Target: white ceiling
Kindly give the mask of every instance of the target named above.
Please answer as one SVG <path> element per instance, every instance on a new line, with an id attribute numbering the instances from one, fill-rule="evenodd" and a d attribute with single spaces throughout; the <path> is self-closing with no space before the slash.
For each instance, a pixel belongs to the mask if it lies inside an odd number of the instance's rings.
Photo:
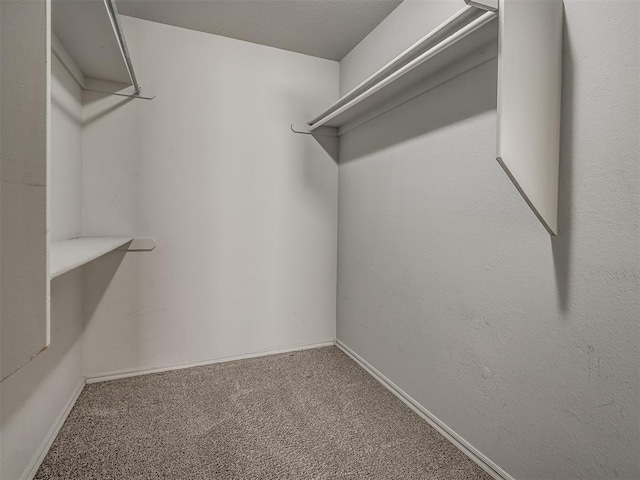
<path id="1" fill-rule="evenodd" d="M 117 6 L 120 14 L 229 37 L 333 60 L 340 60 L 388 15 L 403 0 L 117 0 Z"/>

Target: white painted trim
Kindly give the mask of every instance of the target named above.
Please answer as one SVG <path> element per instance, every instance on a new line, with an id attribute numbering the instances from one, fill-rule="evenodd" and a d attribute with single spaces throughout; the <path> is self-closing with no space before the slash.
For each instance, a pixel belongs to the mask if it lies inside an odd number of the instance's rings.
<path id="1" fill-rule="evenodd" d="M 85 385 L 86 381 L 84 375 L 75 387 L 62 410 L 54 422 L 51 428 L 43 440 L 30 463 L 20 477 L 20 480 L 29 480 L 33 479 L 54 441 L 81 393 Z"/>
<path id="2" fill-rule="evenodd" d="M 207 365 L 257 357 L 310 349 L 336 345 L 334 340 L 319 343 L 296 345 L 273 349 L 260 350 L 238 355 L 214 357 L 209 359 L 188 362 L 155 368 L 137 369 L 128 369 L 104 373 L 90 374 L 86 374 L 86 383 L 90 384 L 150 374 L 176 370 Z"/>
<path id="3" fill-rule="evenodd" d="M 391 381 L 360 356 L 344 343 L 336 338 L 336 346 L 355 361 L 392 393 L 428 423 L 436 430 L 491 476 L 497 480 L 514 480 L 514 478 L 478 450 L 453 430 Z"/>

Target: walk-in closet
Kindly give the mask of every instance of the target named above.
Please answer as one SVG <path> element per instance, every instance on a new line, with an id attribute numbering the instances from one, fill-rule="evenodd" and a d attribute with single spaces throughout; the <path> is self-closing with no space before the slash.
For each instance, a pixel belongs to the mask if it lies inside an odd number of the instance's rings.
<path id="1" fill-rule="evenodd" d="M 53 479 L 213 479 L 551 480 L 640 479 L 640 1 L 619 0 L 0 0 L 0 480 Z"/>

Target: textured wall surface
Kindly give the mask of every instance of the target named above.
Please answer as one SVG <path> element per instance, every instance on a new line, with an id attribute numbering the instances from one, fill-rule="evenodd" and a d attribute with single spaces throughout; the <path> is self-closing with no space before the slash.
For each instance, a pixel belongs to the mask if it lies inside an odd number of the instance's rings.
<path id="1" fill-rule="evenodd" d="M 487 63 L 342 137 L 339 191 L 338 338 L 515 478 L 550 479 L 640 478 L 640 423 L 639 192 L 638 3 L 630 1 L 565 1 L 565 17 L 559 236 L 551 240 L 495 162 L 496 111 L 496 62 Z M 398 52 L 424 33 L 416 29 L 414 40 L 406 37 L 420 4 L 425 18 L 430 18 L 430 3 L 406 1 L 380 26 L 388 35 L 371 34 L 359 48 L 373 61 L 377 41 L 394 43 L 393 31 L 398 31 Z M 368 73 L 366 65 L 350 67 L 358 62 L 357 49 L 342 62 L 343 85 L 352 86 Z"/>
<path id="2" fill-rule="evenodd" d="M 1 105 L 0 124 L 0 245 L 0 274 L 2 285 L 0 292 L 0 336 L 2 344 L 0 350 L 0 379 L 6 378 L 42 351 L 49 343 L 49 287 L 47 261 L 47 164 L 49 128 L 49 55 L 48 2 L 41 0 L 26 2 L 6 0 L 0 4 L 0 101 Z"/>
<path id="3" fill-rule="evenodd" d="M 9 480 L 23 478 L 51 429 L 82 377 L 82 352 L 81 341 L 83 326 L 83 270 L 75 270 L 55 279 L 51 284 L 51 346 L 3 382 L 0 389 L 0 437 L 2 445 L 0 449 L 0 478 Z M 81 173 L 81 118 L 80 89 L 59 61 L 52 54 L 51 99 L 51 166 L 50 205 L 52 221 L 51 234 L 54 239 L 72 238 L 80 233 L 82 224 L 79 184 Z"/>
<path id="4" fill-rule="evenodd" d="M 338 63 L 185 29 L 124 17 L 124 27 L 140 81 L 156 90 L 154 101 L 138 101 L 84 92 L 84 225 L 86 234 L 117 234 L 155 237 L 158 247 L 151 253 L 112 254 L 88 266 L 86 304 L 88 323 L 84 346 L 86 371 L 90 374 L 155 367 L 335 339 L 335 313 L 337 226 L 337 164 L 312 137 L 292 134 L 290 124 L 307 118 L 338 97 Z"/>

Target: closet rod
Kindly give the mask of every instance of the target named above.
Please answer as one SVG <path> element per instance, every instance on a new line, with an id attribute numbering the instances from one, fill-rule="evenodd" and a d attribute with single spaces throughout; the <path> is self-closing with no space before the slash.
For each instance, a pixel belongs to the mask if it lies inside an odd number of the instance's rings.
<path id="1" fill-rule="evenodd" d="M 487 11 L 479 17 L 429 49 L 422 54 L 391 74 L 387 76 L 357 96 L 335 110 L 331 110 L 325 115 L 317 118 L 308 124 L 308 128 L 311 132 L 325 124 L 340 114 L 356 105 L 412 70 L 426 61 L 437 55 L 463 38 L 490 22 L 497 18 L 497 13 L 491 11 Z"/>
<path id="2" fill-rule="evenodd" d="M 479 9 L 471 6 L 466 6 L 420 39 L 397 56 L 344 95 L 321 114 L 307 123 L 311 125 L 323 118 L 358 96 L 369 88 L 385 78 L 392 73 L 423 53 L 422 49 L 424 44 L 429 44 L 435 35 L 441 35 L 445 32 L 451 30 L 453 26 L 459 23 L 467 24 L 482 13 Z"/>
<path id="3" fill-rule="evenodd" d="M 116 4 L 114 0 L 104 0 L 108 8 L 115 32 L 117 36 L 126 64 L 134 89 L 134 96 L 140 96 L 141 88 L 137 80 L 131 59 L 129 53 L 127 45 Z"/>

